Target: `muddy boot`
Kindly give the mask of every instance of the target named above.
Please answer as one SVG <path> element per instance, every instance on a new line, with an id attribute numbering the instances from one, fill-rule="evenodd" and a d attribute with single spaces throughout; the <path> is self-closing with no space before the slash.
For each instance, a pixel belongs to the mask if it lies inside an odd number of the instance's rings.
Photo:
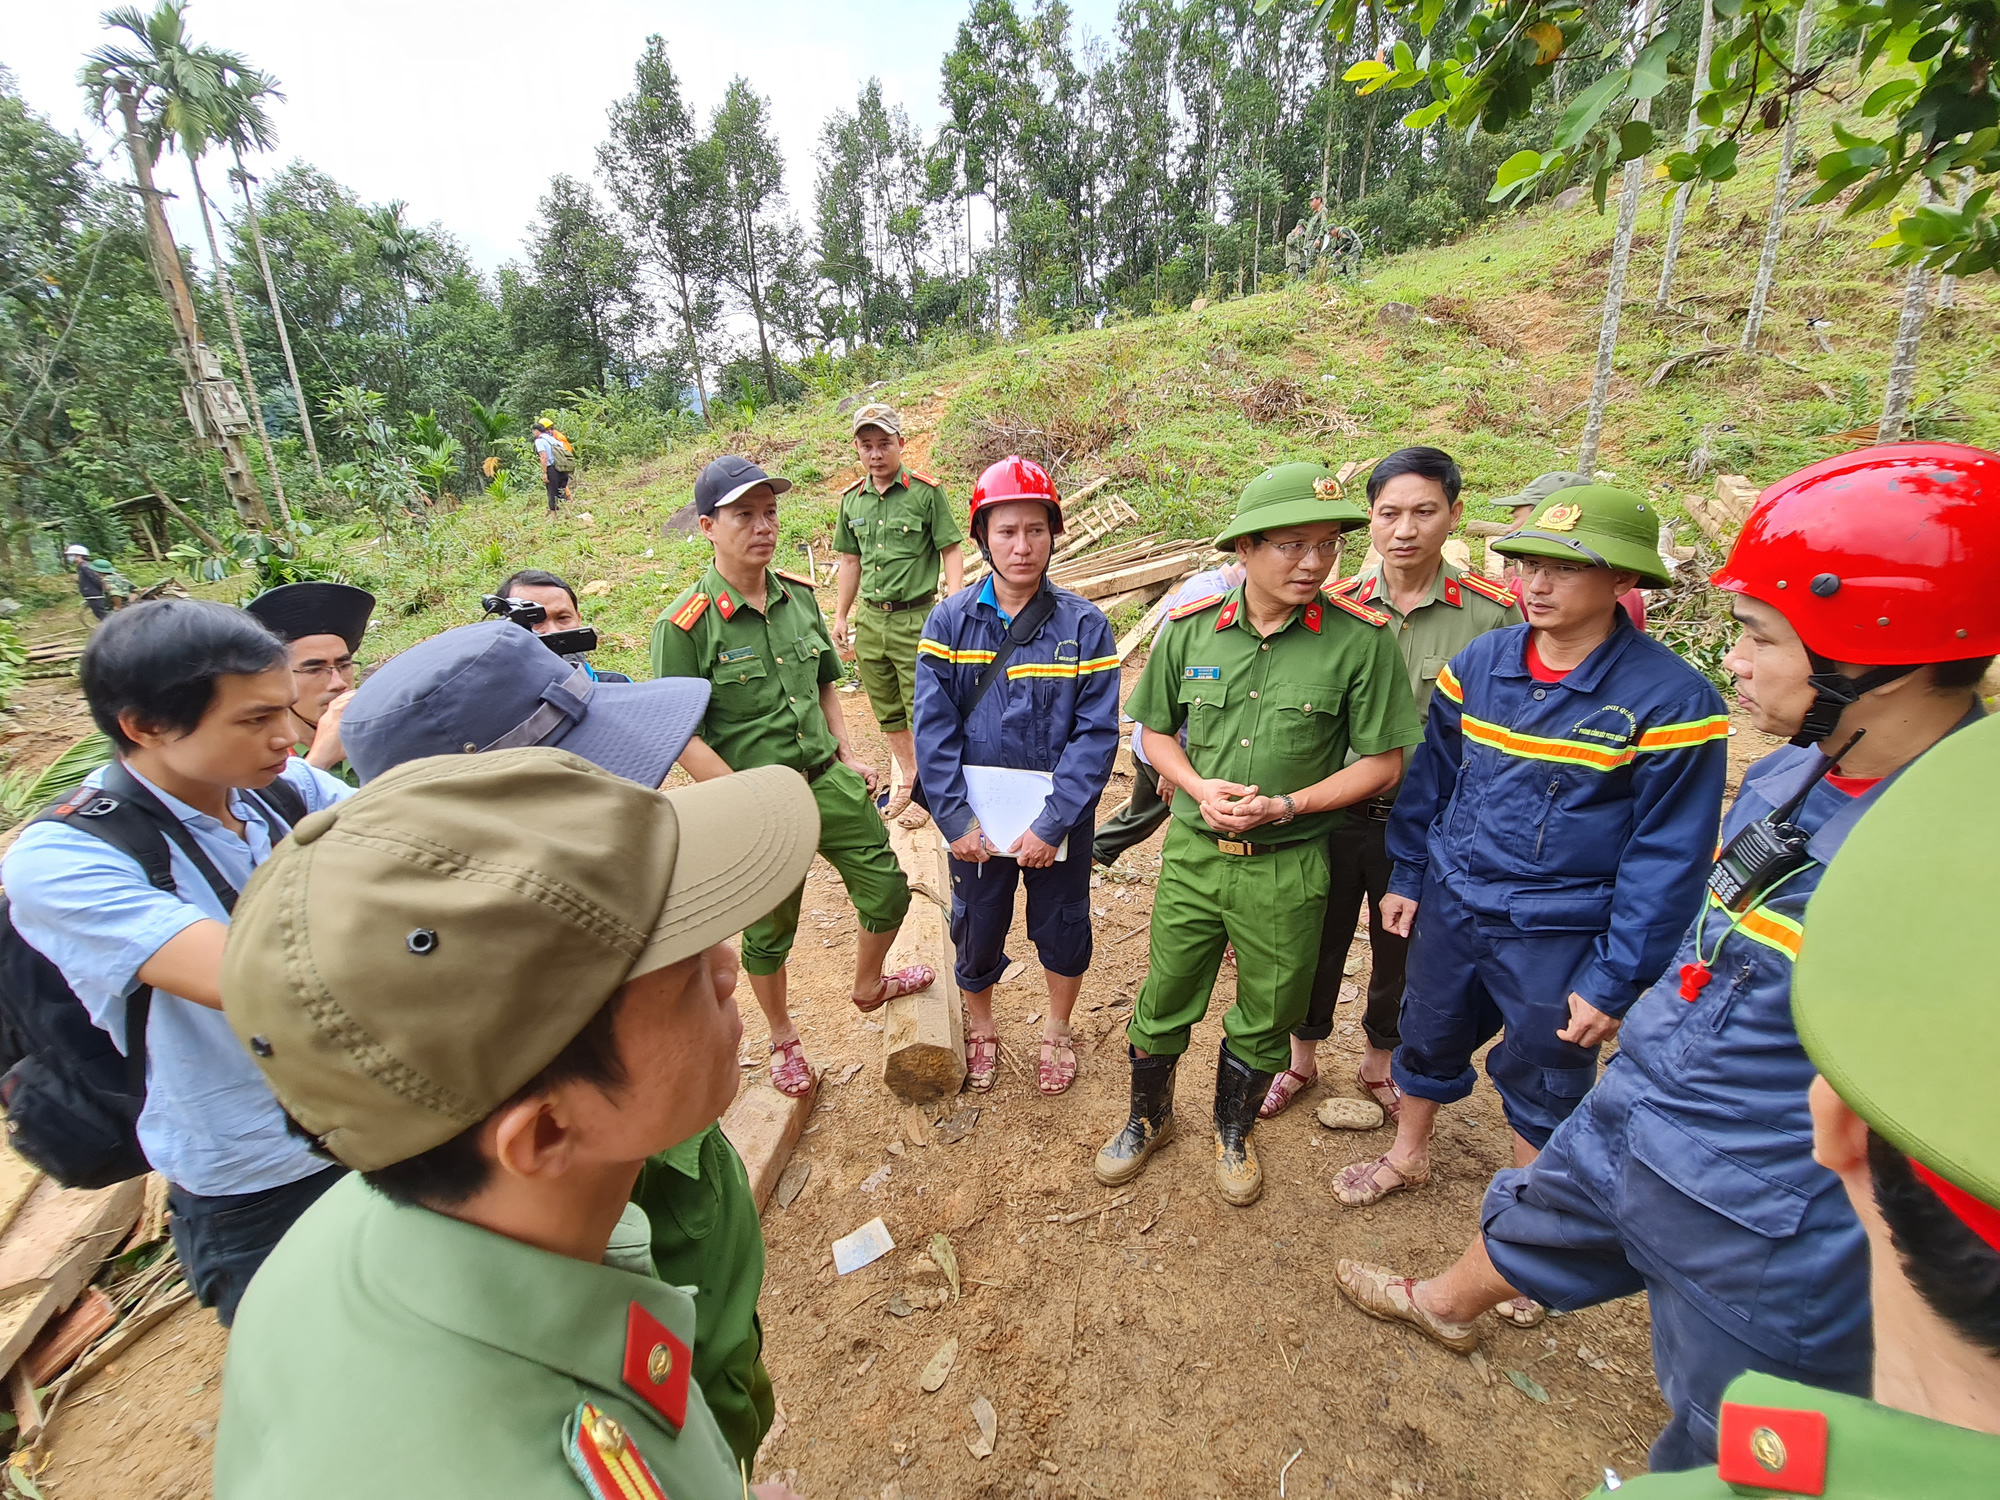
<path id="1" fill-rule="evenodd" d="M 1250 1137 L 1257 1118 L 1257 1110 L 1274 1076 L 1254 1069 L 1233 1055 L 1225 1045 L 1219 1055 L 1214 1112 L 1216 1139 L 1216 1177 L 1223 1200 L 1238 1207 L 1252 1205 L 1262 1193 L 1262 1173 Z"/>
<path id="2" fill-rule="evenodd" d="M 1174 1119 L 1172 1109 L 1173 1078 L 1179 1056 L 1139 1056 L 1128 1046 L 1131 1071 L 1130 1117 L 1121 1130 L 1101 1148 L 1095 1159 L 1094 1174 L 1103 1185 L 1118 1186 L 1136 1177 L 1155 1150 L 1174 1136 Z"/>

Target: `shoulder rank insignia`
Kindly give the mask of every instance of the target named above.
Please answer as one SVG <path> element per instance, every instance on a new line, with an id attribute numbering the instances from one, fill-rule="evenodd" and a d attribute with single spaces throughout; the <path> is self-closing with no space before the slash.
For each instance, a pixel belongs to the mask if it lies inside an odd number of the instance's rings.
<path id="1" fill-rule="evenodd" d="M 860 489 L 866 482 L 868 476 L 865 472 L 860 476 L 856 478 L 841 491 L 843 497 Z"/>
<path id="2" fill-rule="evenodd" d="M 1328 585 L 1322 592 L 1354 595 L 1363 583 L 1362 575 L 1356 574 Z M 1363 594 L 1363 598 L 1368 596 Z"/>
<path id="3" fill-rule="evenodd" d="M 1322 621 L 1322 609 L 1319 601 L 1315 600 L 1305 606 L 1301 616 L 1302 622 L 1308 630 L 1316 634 L 1320 632 Z"/>
<path id="4" fill-rule="evenodd" d="M 1169 611 L 1168 618 L 1172 620 L 1179 620 L 1213 607 L 1226 596 L 1219 592 L 1177 605 Z"/>
<path id="5" fill-rule="evenodd" d="M 940 482 L 932 476 L 926 473 L 912 469 L 906 469 L 908 476 L 934 488 L 941 488 Z"/>
<path id="6" fill-rule="evenodd" d="M 715 600 L 716 606 L 720 615 L 725 622 L 731 619 L 739 606 L 735 600 L 725 591 L 718 591 Z"/>
<path id="7" fill-rule="evenodd" d="M 691 1354 L 688 1346 L 637 1301 L 629 1304 L 627 1337 L 622 1373 L 624 1383 L 639 1399 L 658 1413 L 678 1435 L 685 1422 L 691 1371 Z"/>
<path id="8" fill-rule="evenodd" d="M 586 1400 L 565 1422 L 563 1433 L 564 1455 L 593 1500 L 669 1500 L 668 1495 L 621 1424 Z"/>
<path id="9" fill-rule="evenodd" d="M 1504 607 L 1514 607 L 1519 602 L 1513 589 L 1468 572 L 1460 575 L 1458 582 L 1464 587 Z"/>
<path id="10" fill-rule="evenodd" d="M 798 585 L 809 590 L 815 588 L 816 584 L 812 580 L 805 576 L 783 570 L 773 569 L 777 576 L 784 581 Z"/>
<path id="11" fill-rule="evenodd" d="M 1382 627 L 1390 623 L 1391 616 L 1388 612 L 1374 608 L 1366 604 L 1356 602 L 1340 594 L 1323 594 L 1329 604 L 1373 626 Z"/>
<path id="12" fill-rule="evenodd" d="M 1801 1495 L 1824 1494 L 1829 1442 L 1828 1416 L 1818 1410 L 1760 1407 L 1723 1402 L 1719 1425 L 1717 1477 L 1729 1485 Z"/>
<path id="13" fill-rule="evenodd" d="M 670 618 L 673 624 L 684 631 L 691 631 L 711 602 L 706 594 L 696 591 L 687 600 Z"/>

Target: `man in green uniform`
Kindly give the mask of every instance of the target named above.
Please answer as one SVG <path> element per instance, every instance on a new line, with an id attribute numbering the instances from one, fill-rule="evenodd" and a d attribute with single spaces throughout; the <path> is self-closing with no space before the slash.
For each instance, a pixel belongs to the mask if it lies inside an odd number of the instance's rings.
<path id="1" fill-rule="evenodd" d="M 1340 534 L 1367 519 L 1324 466 L 1297 462 L 1274 466 L 1247 486 L 1216 547 L 1235 554 L 1246 570 L 1242 586 L 1176 608 L 1177 624 L 1154 651 L 1126 706 L 1159 777 L 1177 788 L 1152 915 L 1149 966 L 1128 1031 L 1132 1070 L 1130 1118 L 1097 1155 L 1095 1173 L 1107 1186 L 1129 1181 L 1173 1130 L 1172 1074 L 1207 1006 L 1226 944 L 1238 952 L 1236 999 L 1226 1018 L 1215 1096 L 1216 1176 L 1225 1201 L 1240 1206 L 1256 1201 L 1263 1180 L 1249 1136 L 1267 1087 L 1288 1056 L 1287 1034 L 1305 1015 L 1328 891 L 1327 837 L 1345 807 L 1390 789 L 1401 774 L 1404 750 L 1422 737 L 1388 613 L 1319 591 L 1337 558 Z"/>
<path id="2" fill-rule="evenodd" d="M 937 480 L 904 466 L 901 418 L 892 407 L 874 402 L 854 411 L 853 440 L 866 472 L 842 493 L 834 540 L 838 568 L 833 638 L 844 658 L 855 660 L 873 711 L 901 774 L 900 786 L 883 811 L 885 817 L 900 817 L 906 827 L 921 826 L 926 814 L 909 806 L 918 775 L 913 736 L 915 665 L 923 624 L 935 598 L 942 564 L 947 595 L 963 587 L 962 531 Z"/>
<path id="3" fill-rule="evenodd" d="M 1991 772 L 2000 761 L 2000 724 L 1990 720 L 1958 732 L 1923 756 L 1864 815 L 1828 869 L 1808 908 L 1791 1005 L 1799 1037 L 1821 1074 L 1811 1086 L 1814 1158 L 1839 1176 L 1870 1243 L 1875 1402 L 1751 1372 L 1738 1377 L 1724 1393 L 1716 1468 L 1645 1476 L 1620 1486 L 1647 1500 L 1713 1500 L 1743 1494 L 1824 1496 L 1828 1500 L 1974 1500 L 2000 1489 L 2000 1092 L 2000 1010 L 1995 1007 L 1988 936 L 1999 891 L 1992 854 L 2000 839 L 2000 803 L 1992 795 Z"/>
<path id="4" fill-rule="evenodd" d="M 1470 641 L 1489 630 L 1522 622 L 1510 591 L 1452 565 L 1443 556 L 1444 543 L 1463 518 L 1461 470 L 1450 455 L 1434 447 L 1409 447 L 1392 453 L 1374 465 L 1367 482 L 1369 536 L 1378 561 L 1334 587 L 1344 598 L 1388 612 L 1421 720 L 1426 713 L 1439 671 Z M 1354 809 L 1345 823 L 1331 831 L 1329 849 L 1331 888 L 1306 1020 L 1292 1033 L 1290 1066 L 1274 1078 L 1259 1115 L 1269 1119 L 1319 1079 L 1316 1045 L 1330 1036 L 1356 920 L 1365 901 L 1368 907 L 1371 965 L 1363 1024 L 1366 1045 L 1355 1080 L 1392 1119 L 1400 1108 L 1400 1094 L 1391 1076 L 1391 1056 L 1396 1046 L 1409 940 L 1383 927 L 1380 910 L 1392 870 L 1384 839 L 1395 798 L 1394 789 Z M 1380 1122 L 1373 1108 L 1342 1099 L 1322 1108 L 1322 1122 L 1339 1129 Z"/>
<path id="5" fill-rule="evenodd" d="M 227 1356 L 214 1478 L 217 1500 L 327 1500 L 387 1488 L 398 1494 L 654 1500 L 723 1500 L 743 1494 L 746 1476 L 691 1376 L 695 1299 L 655 1276 L 644 1213 L 628 1201 L 645 1160 L 707 1130 L 737 1089 L 735 958 L 724 940 L 794 890 L 810 863 L 818 827 L 814 800 L 795 772 L 775 766 L 661 794 L 561 750 L 536 746 L 409 762 L 298 825 L 238 903 L 220 979 L 226 1017 L 297 1127 L 355 1172 L 321 1197 L 264 1263 L 244 1299 Z"/>
<path id="6" fill-rule="evenodd" d="M 752 766 L 783 765 L 807 777 L 820 811 L 820 851 L 838 871 L 860 918 L 852 1002 L 865 1013 L 931 984 L 936 971 L 918 964 L 885 976 L 882 967 L 911 901 L 908 885 L 870 798 L 876 773 L 849 750 L 836 683 L 841 675 L 831 640 L 809 581 L 771 570 L 778 534 L 778 495 L 792 487 L 741 456 L 727 455 L 706 466 L 694 487 L 698 523 L 715 548 L 715 563 L 661 616 L 652 635 L 651 660 L 655 676 L 707 677 L 714 693 L 697 735 L 683 750 L 679 762 L 699 782 Z M 803 886 L 743 934 L 742 962 L 770 1030 L 772 1083 L 795 1098 L 811 1091 L 812 1075 L 787 1004 L 786 959 L 795 939 Z"/>
<path id="7" fill-rule="evenodd" d="M 1302 222 L 1302 243 L 1301 248 L 1302 268 L 1316 270 L 1322 266 L 1327 250 L 1327 215 L 1323 198 L 1315 194 L 1310 201 L 1310 212 Z"/>

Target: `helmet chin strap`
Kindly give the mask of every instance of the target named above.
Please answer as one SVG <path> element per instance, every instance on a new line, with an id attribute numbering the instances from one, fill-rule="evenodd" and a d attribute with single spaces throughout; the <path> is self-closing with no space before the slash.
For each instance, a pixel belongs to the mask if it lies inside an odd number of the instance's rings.
<path id="1" fill-rule="evenodd" d="M 1816 696 L 1799 729 L 1788 742 L 1794 746 L 1807 747 L 1817 745 L 1832 735 L 1846 709 L 1873 689 L 1906 676 L 1919 669 L 1916 665 L 1877 666 L 1857 677 L 1849 677 L 1841 673 L 1834 662 L 1815 653 L 1808 653 L 1814 670 L 1808 681 Z"/>

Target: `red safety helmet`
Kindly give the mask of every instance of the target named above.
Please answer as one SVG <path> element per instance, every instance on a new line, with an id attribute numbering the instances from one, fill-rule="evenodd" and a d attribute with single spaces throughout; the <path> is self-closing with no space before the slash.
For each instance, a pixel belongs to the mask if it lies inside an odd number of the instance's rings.
<path id="1" fill-rule="evenodd" d="M 981 519 L 982 513 L 993 506 L 1014 501 L 1033 500 L 1042 502 L 1048 510 L 1052 536 L 1060 536 L 1064 529 L 1060 498 L 1052 479 L 1040 465 L 1016 455 L 1009 455 L 986 468 L 975 481 L 970 502 L 969 526 L 974 539 L 983 546 L 985 526 Z"/>
<path id="2" fill-rule="evenodd" d="M 1795 743 L 1812 743 L 1830 732 L 1842 708 L 1862 693 L 1921 665 L 2000 654 L 2000 607 L 1991 583 L 2000 564 L 2000 454 L 1959 444 L 1928 442 L 1869 447 L 1812 465 L 1774 484 L 1759 496 L 1725 564 L 1710 579 L 1716 587 L 1747 595 L 1779 610 L 1798 633 L 1813 661 L 1821 698 Z M 1836 661 L 1877 668 L 1852 680 L 1832 670 Z"/>

